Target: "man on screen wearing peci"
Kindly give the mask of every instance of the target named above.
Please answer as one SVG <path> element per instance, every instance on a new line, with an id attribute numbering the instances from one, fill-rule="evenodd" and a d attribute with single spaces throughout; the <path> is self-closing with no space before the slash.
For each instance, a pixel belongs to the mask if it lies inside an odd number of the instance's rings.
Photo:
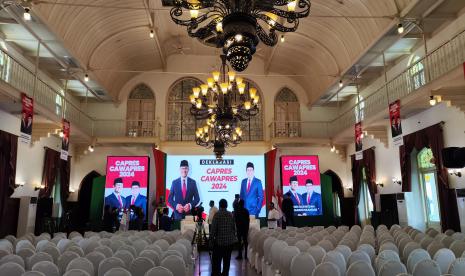
<path id="1" fill-rule="evenodd" d="M 180 163 L 180 177 L 174 180 L 172 183 L 168 199 L 169 204 L 174 209 L 173 215 L 175 220 L 180 220 L 185 218 L 185 216 L 190 214 L 192 209 L 198 205 L 200 199 L 196 183 L 196 181 L 188 177 L 189 169 L 189 165 L 187 160 L 182 160 Z"/>
<path id="2" fill-rule="evenodd" d="M 131 208 L 131 206 L 139 207 L 142 208 L 143 213 L 144 217 L 144 221 L 147 214 L 146 210 L 147 204 L 147 197 L 141 194 L 140 193 L 140 183 L 137 181 L 133 181 L 131 185 L 131 196 L 126 197 L 126 208 Z M 132 215 L 131 213 L 131 221 L 135 218 L 133 213 Z"/>
<path id="3" fill-rule="evenodd" d="M 241 183 L 240 197 L 244 202 L 245 208 L 249 211 L 250 215 L 254 215 L 257 219 L 261 210 L 264 197 L 263 192 L 263 188 L 261 180 L 255 177 L 254 176 L 254 166 L 252 162 L 248 162 L 246 166 L 246 172 L 247 178 L 243 179 Z"/>
<path id="4" fill-rule="evenodd" d="M 111 194 L 106 197 L 105 196 L 105 201 L 104 205 L 109 205 L 111 209 L 115 208 L 120 209 L 122 209 L 126 207 L 126 202 L 125 197 L 122 196 L 123 184 L 123 179 L 121 178 L 115 178 L 113 186 L 114 186 L 114 190 Z"/>
<path id="5" fill-rule="evenodd" d="M 322 213 L 322 209 L 321 194 L 320 194 L 315 191 L 314 192 L 315 187 L 312 180 L 307 178 L 306 183 L 306 188 L 307 192 L 302 195 L 302 197 L 304 201 L 304 205 L 308 205 L 311 210 L 307 211 L 307 215 L 321 215 Z"/>
<path id="6" fill-rule="evenodd" d="M 291 176 L 289 182 L 290 180 L 290 190 L 285 194 L 289 196 L 295 206 L 299 206 L 304 205 L 304 202 L 302 197 L 297 191 L 297 189 L 299 185 L 298 181 L 297 176 Z"/>

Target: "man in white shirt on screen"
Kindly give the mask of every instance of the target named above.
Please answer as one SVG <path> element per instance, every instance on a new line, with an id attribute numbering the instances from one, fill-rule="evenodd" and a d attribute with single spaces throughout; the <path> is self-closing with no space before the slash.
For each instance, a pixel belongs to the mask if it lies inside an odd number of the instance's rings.
<path id="1" fill-rule="evenodd" d="M 279 213 L 274 207 L 274 203 L 272 202 L 271 202 L 269 207 L 268 218 L 268 228 L 271 229 L 275 229 L 278 227 L 277 223 L 278 221 L 281 217 Z"/>

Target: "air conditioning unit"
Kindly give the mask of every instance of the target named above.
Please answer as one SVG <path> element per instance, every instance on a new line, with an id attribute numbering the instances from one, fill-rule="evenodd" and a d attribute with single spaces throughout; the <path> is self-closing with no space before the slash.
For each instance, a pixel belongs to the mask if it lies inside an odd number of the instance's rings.
<path id="1" fill-rule="evenodd" d="M 457 200 L 457 204 L 458 208 L 459 216 L 461 231 L 465 231 L 465 189 L 456 189 Z"/>
<path id="2" fill-rule="evenodd" d="M 408 225 L 407 207 L 404 195 L 404 193 L 397 193 L 396 196 L 398 212 L 399 221 L 399 225 L 403 227 Z"/>

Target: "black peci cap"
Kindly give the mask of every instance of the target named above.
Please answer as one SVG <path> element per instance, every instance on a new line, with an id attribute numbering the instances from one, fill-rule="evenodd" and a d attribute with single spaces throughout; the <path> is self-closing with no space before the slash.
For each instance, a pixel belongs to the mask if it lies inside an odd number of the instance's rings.
<path id="1" fill-rule="evenodd" d="M 123 184 L 123 179 L 121 178 L 117 178 L 115 179 L 114 180 L 114 186 L 119 183 Z"/>
<path id="2" fill-rule="evenodd" d="M 187 160 L 182 160 L 180 163 L 180 167 L 189 167 L 189 165 Z"/>
<path id="3" fill-rule="evenodd" d="M 140 183 L 137 181 L 133 181 L 131 185 L 132 186 L 139 186 L 140 188 Z"/>
<path id="4" fill-rule="evenodd" d="M 311 179 L 307 179 L 306 182 L 306 186 L 308 184 L 313 185 L 314 184 L 312 180 Z"/>
<path id="5" fill-rule="evenodd" d="M 246 169 L 249 168 L 249 167 L 254 169 L 254 166 L 252 162 L 248 162 L 246 166 Z"/>
<path id="6" fill-rule="evenodd" d="M 291 176 L 290 178 L 290 182 L 294 181 L 298 181 L 297 176 Z"/>

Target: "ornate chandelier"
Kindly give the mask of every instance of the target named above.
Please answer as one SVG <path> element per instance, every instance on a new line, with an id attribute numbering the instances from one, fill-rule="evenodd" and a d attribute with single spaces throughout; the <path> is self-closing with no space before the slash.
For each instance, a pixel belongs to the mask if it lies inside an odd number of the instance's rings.
<path id="1" fill-rule="evenodd" d="M 208 148 L 213 148 L 217 159 L 222 159 L 226 147 L 234 147 L 242 142 L 242 131 L 238 122 L 248 120 L 259 113 L 259 96 L 256 88 L 248 87 L 241 77 L 236 77 L 235 71 L 228 71 L 226 63 L 226 56 L 221 55 L 222 63 L 221 72 L 218 71 L 212 72 L 212 77 L 207 79 L 207 83 L 193 88 L 193 92 L 190 96 L 190 100 L 192 104 L 190 112 L 196 120 L 200 121 L 204 126 L 196 129 L 196 143 L 201 146 Z"/>
<path id="2" fill-rule="evenodd" d="M 299 23 L 299 19 L 309 15 L 311 5 L 310 0 L 174 0 L 174 6 L 170 12 L 172 20 L 179 25 L 186 26 L 188 34 L 192 37 L 196 37 L 207 45 L 219 48 L 223 48 L 223 52 L 226 56 L 233 69 L 240 72 L 246 69 L 253 55 L 260 40 L 268 46 L 276 45 L 278 38 L 276 31 L 283 32 L 293 32 L 297 30 Z"/>

